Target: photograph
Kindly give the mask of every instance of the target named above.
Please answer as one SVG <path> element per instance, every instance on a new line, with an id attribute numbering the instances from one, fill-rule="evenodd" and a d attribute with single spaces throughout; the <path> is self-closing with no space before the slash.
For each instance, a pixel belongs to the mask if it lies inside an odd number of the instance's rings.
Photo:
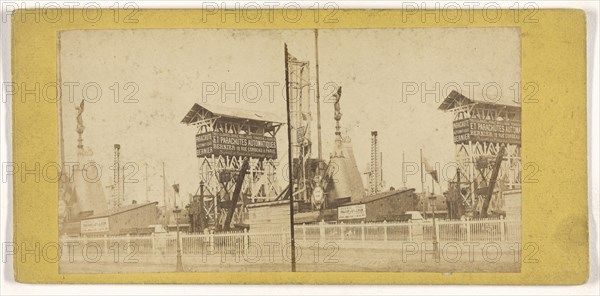
<path id="1" fill-rule="evenodd" d="M 58 186 L 58 240 L 61 245 L 59 274 L 85 274 L 202 272 L 364 272 L 521 273 L 521 214 L 522 208 L 521 117 L 521 31 L 518 27 L 464 28 L 308 29 L 133 29 L 65 30 L 57 33 L 57 77 L 62 99 L 57 102 L 59 163 L 63 169 Z"/>

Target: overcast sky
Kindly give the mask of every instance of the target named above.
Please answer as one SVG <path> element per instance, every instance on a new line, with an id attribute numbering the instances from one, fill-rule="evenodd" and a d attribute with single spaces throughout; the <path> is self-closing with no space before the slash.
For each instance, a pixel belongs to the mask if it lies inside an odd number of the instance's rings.
<path id="1" fill-rule="evenodd" d="M 102 166 L 104 186 L 112 183 L 113 144 L 121 144 L 122 162 L 138 163 L 140 170 L 129 179 L 139 179 L 139 184 L 129 183 L 126 188 L 126 200 L 146 200 L 144 164 L 148 165 L 149 200 L 162 202 L 162 161 L 165 165 L 168 184 L 180 183 L 183 198 L 196 191 L 198 182 L 198 164 L 195 154 L 195 129 L 181 124 L 181 120 L 194 103 L 224 104 L 235 107 L 278 113 L 285 122 L 284 78 L 284 42 L 296 58 L 310 61 L 311 81 L 315 81 L 314 30 L 139 29 L 135 30 L 102 30 L 64 31 L 60 37 L 60 76 L 63 83 L 79 83 L 71 100 L 63 99 L 66 161 L 76 161 L 76 106 L 83 97 L 87 98 L 84 115 L 84 144 L 94 151 L 93 159 Z M 407 162 L 419 163 L 419 148 L 431 163 L 437 162 L 443 165 L 453 161 L 452 116 L 437 109 L 447 93 L 458 85 L 466 96 L 514 105 L 516 84 L 520 81 L 520 36 L 517 28 L 476 28 L 472 29 L 389 29 L 319 30 L 319 60 L 322 99 L 326 100 L 333 90 L 332 84 L 343 86 L 341 105 L 343 132 L 351 138 L 359 169 L 364 170 L 369 160 L 370 131 L 378 130 L 384 162 L 384 179 L 387 186 L 402 187 L 401 167 L 403 150 Z M 322 105 L 322 131 L 324 155 L 328 158 L 334 138 L 333 104 L 325 101 Z M 278 148 L 280 153 L 287 149 L 287 134 L 284 128 L 278 135 Z M 419 173 L 408 177 L 407 187 L 421 188 Z M 222 103 L 223 86 L 231 91 Z M 63 87 L 63 98 L 70 98 L 67 87 Z M 101 86 L 101 97 L 97 98 L 95 85 Z M 127 103 L 122 100 L 128 95 L 135 102 Z M 119 102 L 115 102 L 115 89 L 119 89 Z M 316 120 L 316 106 L 313 101 L 313 116 Z M 316 129 L 313 134 L 316 152 Z M 87 83 L 87 96 L 82 92 Z M 448 174 L 454 177 L 454 168 Z M 236 92 L 240 101 L 235 101 Z"/>

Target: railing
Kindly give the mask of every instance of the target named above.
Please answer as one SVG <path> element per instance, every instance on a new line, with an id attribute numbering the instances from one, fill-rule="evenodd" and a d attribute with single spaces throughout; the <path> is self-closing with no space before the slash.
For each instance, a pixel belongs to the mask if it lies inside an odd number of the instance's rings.
<path id="1" fill-rule="evenodd" d="M 87 254 L 91 252 L 93 258 L 95 253 L 106 254 L 120 252 L 131 252 L 144 255 L 172 255 L 176 254 L 177 248 L 177 234 L 172 232 L 170 233 L 154 234 L 147 236 L 101 236 L 70 238 L 61 238 L 60 243 L 72 249 L 70 252 L 83 253 Z M 208 253 L 216 253 L 221 254 L 230 253 L 234 253 L 238 250 L 247 248 L 251 246 L 259 246 L 261 249 L 270 244 L 275 244 L 279 246 L 284 246 L 290 242 L 290 232 L 262 233 L 236 232 L 234 233 L 200 234 L 192 234 L 180 233 L 179 237 L 182 253 L 185 255 L 200 255 Z M 67 249 L 63 247 L 63 251 Z"/>
<path id="2" fill-rule="evenodd" d="M 433 241 L 434 233 L 433 224 L 431 220 L 416 222 L 385 222 L 378 223 L 330 224 L 324 223 L 295 226 L 295 241 L 300 242 L 311 242 L 315 241 L 328 242 L 365 242 L 365 244 L 355 244 L 351 246 L 375 246 L 369 242 L 422 242 Z M 118 252 L 133 252 L 137 254 L 170 256 L 176 254 L 177 246 L 177 233 L 164 233 L 145 236 L 103 236 L 72 238 L 60 238 L 60 244 L 69 244 L 69 247 L 93 257 L 93 253 L 101 252 L 107 254 Z M 271 233 L 255 233 L 246 232 L 209 234 L 189 234 L 181 233 L 179 237 L 183 255 L 202 255 L 208 253 L 230 253 L 256 246 L 260 249 L 270 244 L 285 246 L 290 243 L 290 233 L 279 231 Z M 500 219 L 498 220 L 451 221 L 436 220 L 436 233 L 438 242 L 521 242 L 521 223 L 517 221 Z"/>
<path id="3" fill-rule="evenodd" d="M 328 224 L 324 223 L 296 225 L 295 230 L 295 236 L 296 240 L 312 241 L 316 240 L 339 241 L 433 241 L 434 235 L 432 219 L 415 222 L 382 222 L 378 223 Z M 495 219 L 491 220 L 450 221 L 436 220 L 436 228 L 437 240 L 441 242 L 465 242 L 469 241 L 486 242 L 519 242 L 521 235 L 521 222 L 512 220 Z"/>

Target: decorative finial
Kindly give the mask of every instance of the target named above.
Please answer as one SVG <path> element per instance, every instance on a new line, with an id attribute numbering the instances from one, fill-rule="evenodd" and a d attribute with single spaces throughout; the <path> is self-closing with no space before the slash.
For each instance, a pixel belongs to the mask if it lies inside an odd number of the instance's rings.
<path id="1" fill-rule="evenodd" d="M 341 96 L 341 85 L 333 95 L 334 100 L 335 98 L 334 109 L 334 119 L 336 120 L 335 143 L 335 148 L 333 152 L 332 157 L 344 157 L 344 155 L 342 147 L 343 139 L 341 134 L 341 130 L 340 121 L 342 117 L 340 102 Z"/>
<path id="2" fill-rule="evenodd" d="M 83 98 L 79 106 L 75 108 L 77 111 L 77 126 L 76 130 L 78 134 L 78 145 L 77 147 L 81 150 L 83 150 L 83 140 L 82 135 L 85 129 L 83 122 L 82 114 L 84 110 L 84 102 Z"/>
<path id="3" fill-rule="evenodd" d="M 340 105 L 341 94 L 342 90 L 340 85 L 337 90 L 333 95 L 335 99 L 334 108 L 335 112 L 334 114 L 334 118 L 336 121 L 336 133 L 335 131 L 336 137 L 337 135 L 336 140 L 341 136 L 339 120 L 340 122 L 342 115 Z"/>

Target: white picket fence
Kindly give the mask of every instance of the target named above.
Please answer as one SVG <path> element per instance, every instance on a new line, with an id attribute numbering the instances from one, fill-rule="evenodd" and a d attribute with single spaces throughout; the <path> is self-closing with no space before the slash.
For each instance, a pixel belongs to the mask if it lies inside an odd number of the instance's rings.
<path id="1" fill-rule="evenodd" d="M 363 247 L 374 246 L 369 242 L 424 242 L 433 241 L 433 229 L 432 220 L 418 222 L 385 222 L 379 223 L 331 224 L 323 223 L 304 225 L 295 225 L 295 241 L 299 243 L 327 242 L 357 242 L 350 246 Z M 180 234 L 180 242 L 183 255 L 201 255 L 207 252 L 218 253 L 234 253 L 241 249 L 245 249 L 253 245 L 263 247 L 270 244 L 281 246 L 290 245 L 290 232 L 279 231 L 271 233 L 255 233 L 247 232 L 208 234 Z M 438 242 L 521 242 L 521 223 L 517 221 L 499 219 L 499 220 L 461 221 L 448 221 L 436 220 L 436 233 Z M 67 238 L 60 238 L 60 244 L 67 244 L 72 248 L 88 248 L 84 251 L 97 250 L 106 254 L 119 250 L 123 252 L 131 251 L 137 254 L 158 255 L 168 256 L 176 254 L 177 247 L 176 240 L 176 233 L 165 233 L 146 236 L 110 236 Z"/>
<path id="2" fill-rule="evenodd" d="M 434 237 L 432 220 L 415 222 L 392 222 L 343 224 L 328 224 L 324 223 L 305 225 L 296 225 L 295 230 L 295 239 L 307 241 L 319 240 L 338 241 L 432 241 Z M 451 220 L 447 221 L 441 220 L 436 220 L 436 233 L 438 242 L 519 242 L 521 235 L 521 222 L 512 220 L 496 219 L 498 220 L 479 220 L 461 221 Z"/>

